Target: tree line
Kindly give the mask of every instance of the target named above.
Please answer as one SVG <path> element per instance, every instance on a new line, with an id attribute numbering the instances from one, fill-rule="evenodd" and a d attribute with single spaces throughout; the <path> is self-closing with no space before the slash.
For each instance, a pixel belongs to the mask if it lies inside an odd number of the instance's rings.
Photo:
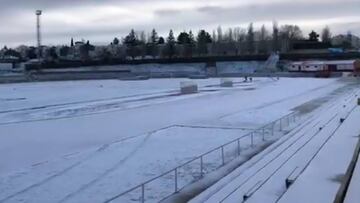
<path id="1" fill-rule="evenodd" d="M 165 57 L 169 58 L 178 57 L 186 57 L 220 55 L 262 54 L 267 54 L 273 52 L 288 52 L 291 48 L 291 43 L 299 40 L 320 41 L 324 43 L 331 43 L 332 34 L 329 27 L 323 28 L 320 35 L 313 31 L 306 38 L 298 25 L 284 25 L 280 26 L 274 21 L 272 30 L 268 30 L 264 24 L 260 29 L 256 30 L 251 22 L 246 29 L 237 27 L 228 29 L 224 31 L 221 26 L 214 30 L 211 34 L 205 30 L 200 30 L 195 34 L 191 31 L 182 31 L 176 37 L 171 29 L 166 37 L 160 36 L 154 28 L 147 36 L 144 31 L 138 33 L 133 29 L 121 40 L 115 37 L 110 45 L 118 45 L 123 44 L 126 48 L 126 56 L 134 59 L 138 57 L 150 56 L 154 58 L 158 58 Z"/>
<path id="2" fill-rule="evenodd" d="M 254 28 L 254 24 L 250 23 L 246 28 L 237 27 L 224 29 L 220 26 L 215 29 L 210 34 L 207 30 L 202 29 L 195 33 L 192 30 L 179 32 L 176 37 L 172 29 L 165 37 L 159 35 L 155 28 L 150 31 L 147 35 L 144 31 L 138 32 L 133 29 L 125 36 L 120 39 L 116 37 L 112 40 L 109 46 L 94 46 L 88 41 L 84 40 L 77 45 L 72 38 L 69 46 L 53 47 L 49 47 L 46 53 L 42 57 L 52 59 L 65 58 L 69 56 L 78 57 L 82 60 L 93 60 L 97 59 L 106 60 L 111 60 L 111 58 L 132 59 L 151 57 L 149 58 L 188 58 L 200 56 L 230 56 L 258 54 L 268 54 L 274 52 L 279 52 L 286 53 L 290 51 L 294 42 L 303 40 L 322 43 L 331 45 L 332 35 L 330 28 L 327 26 L 323 28 L 320 34 L 313 31 L 306 36 L 298 25 L 279 25 L 275 20 L 270 30 L 264 25 L 257 29 Z M 31 59 L 37 57 L 36 47 L 28 47 L 25 59 Z M 9 55 L 18 56 L 15 50 L 4 47 L 0 52 L 4 55 Z M 351 48 L 351 37 L 342 44 L 342 48 Z M 90 54 L 93 50 L 96 52 L 95 56 Z"/>

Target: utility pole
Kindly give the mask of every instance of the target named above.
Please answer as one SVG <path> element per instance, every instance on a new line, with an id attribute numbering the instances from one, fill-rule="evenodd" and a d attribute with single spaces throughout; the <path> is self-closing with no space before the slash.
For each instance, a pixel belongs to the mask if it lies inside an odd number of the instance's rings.
<path id="1" fill-rule="evenodd" d="M 40 64 L 41 56 L 41 31 L 40 18 L 42 14 L 42 11 L 41 10 L 37 10 L 36 12 L 37 20 L 37 26 L 36 24 L 37 32 L 37 46 L 38 48 L 37 53 L 38 61 Z"/>

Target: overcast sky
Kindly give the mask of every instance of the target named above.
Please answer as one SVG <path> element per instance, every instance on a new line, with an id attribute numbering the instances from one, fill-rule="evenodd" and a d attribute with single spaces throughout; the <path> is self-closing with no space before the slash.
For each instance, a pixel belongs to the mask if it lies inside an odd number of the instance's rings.
<path id="1" fill-rule="evenodd" d="M 34 45 L 36 41 L 35 34 L 35 9 L 43 9 L 42 19 L 43 43 L 49 45 L 69 43 L 71 36 L 76 40 L 87 39 L 96 44 L 108 43 L 115 37 L 122 37 L 132 28 L 148 32 L 153 28 L 157 29 L 161 34 L 167 33 L 170 28 L 176 31 L 206 29 L 210 32 L 221 24 L 225 28 L 231 26 L 240 26 L 245 28 L 250 22 L 254 22 L 255 26 L 268 25 L 270 30 L 272 21 L 276 20 L 281 24 L 298 24 L 306 31 L 313 29 L 320 31 L 325 25 L 329 25 L 333 33 L 345 33 L 349 31 L 360 36 L 360 0 L 0 0 L 0 20 L 1 24 L 0 33 L 0 46 L 16 46 L 21 44 Z"/>

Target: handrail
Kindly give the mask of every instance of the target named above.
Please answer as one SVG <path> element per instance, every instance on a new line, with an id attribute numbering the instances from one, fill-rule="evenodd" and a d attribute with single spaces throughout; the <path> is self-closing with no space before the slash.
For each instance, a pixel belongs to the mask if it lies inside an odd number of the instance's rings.
<path id="1" fill-rule="evenodd" d="M 280 121 L 280 122 L 285 118 L 289 119 L 292 115 L 295 119 L 295 116 L 299 113 L 297 112 L 293 112 L 291 113 L 286 115 L 276 120 L 264 125 L 263 126 L 252 131 L 248 133 L 226 143 L 221 145 L 221 146 L 214 148 L 188 161 L 159 175 L 148 180 L 129 189 L 105 201 L 104 202 L 104 203 L 108 203 L 113 201 L 129 193 L 141 188 L 143 191 L 142 190 L 142 195 L 141 202 L 145 202 L 144 191 L 144 186 L 162 177 L 171 173 L 175 172 L 176 180 L 177 180 L 177 173 L 178 169 L 183 167 L 197 160 L 201 160 L 201 170 L 203 170 L 202 163 L 202 161 L 203 157 L 211 153 L 220 149 L 222 149 L 222 150 L 227 146 L 233 143 L 238 142 L 243 139 L 252 136 L 259 130 L 263 130 L 263 134 L 265 128 L 269 127 L 273 129 L 273 127 L 276 123 Z M 175 193 L 178 192 L 177 183 L 177 181 L 176 182 Z M 222 166 L 225 164 L 224 159 L 224 157 L 222 157 L 222 162 L 223 162 Z M 291 121 L 289 120 L 288 125 Z M 280 127 L 281 129 L 281 125 L 280 123 Z M 238 153 L 238 155 L 236 157 L 240 155 Z M 203 171 L 201 171 L 202 175 Z"/>

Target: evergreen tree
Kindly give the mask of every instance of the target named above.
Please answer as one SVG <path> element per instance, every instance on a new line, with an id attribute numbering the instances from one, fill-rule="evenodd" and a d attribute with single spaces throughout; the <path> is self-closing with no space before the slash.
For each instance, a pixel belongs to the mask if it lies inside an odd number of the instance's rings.
<path id="1" fill-rule="evenodd" d="M 115 37 L 112 43 L 115 45 L 119 45 L 120 42 L 118 38 L 116 37 Z"/>
<path id="2" fill-rule="evenodd" d="M 154 44 L 158 44 L 159 42 L 159 38 L 158 34 L 154 28 L 151 33 L 150 42 L 150 43 Z"/>
<path id="3" fill-rule="evenodd" d="M 194 48 L 195 46 L 195 42 L 196 44 L 195 38 L 192 31 L 190 29 L 189 36 L 189 44 L 193 45 Z"/>
<path id="4" fill-rule="evenodd" d="M 138 47 L 138 46 L 140 43 L 136 34 L 134 30 L 132 29 L 130 33 L 124 38 L 123 43 L 126 47 L 126 52 L 128 56 L 132 57 L 132 59 L 135 59 L 135 57 L 140 55 L 140 51 Z"/>
<path id="5" fill-rule="evenodd" d="M 166 40 L 165 56 L 170 57 L 168 58 L 172 58 L 175 55 L 176 51 L 176 45 L 175 47 L 176 43 L 175 38 L 172 30 L 170 30 L 169 34 Z"/>
<path id="6" fill-rule="evenodd" d="M 190 41 L 189 35 L 188 33 L 184 31 L 185 32 L 181 32 L 178 36 L 177 39 L 177 43 L 180 44 L 184 45 L 189 43 Z"/>
<path id="7" fill-rule="evenodd" d="M 152 56 L 154 59 L 158 54 L 158 50 L 159 38 L 158 34 L 154 28 L 151 33 L 147 48 L 148 50 L 148 54 Z"/>
<path id="8" fill-rule="evenodd" d="M 194 50 L 196 46 L 196 41 L 193 33 L 190 29 L 189 34 L 189 42 L 187 48 L 186 46 L 187 55 L 190 57 L 192 57 L 194 53 Z"/>
<path id="9" fill-rule="evenodd" d="M 74 45 L 74 41 L 72 37 L 71 40 L 71 45 L 69 46 L 73 47 Z"/>
<path id="10" fill-rule="evenodd" d="M 134 30 L 132 29 L 130 33 L 124 38 L 123 43 L 127 46 L 135 46 L 139 44 L 139 41 L 136 34 Z"/>
<path id="11" fill-rule="evenodd" d="M 165 44 L 165 39 L 163 37 L 159 37 L 158 45 L 159 44 Z"/>
<path id="12" fill-rule="evenodd" d="M 189 42 L 190 44 L 190 38 L 188 33 L 184 31 L 185 32 L 182 32 L 178 35 L 177 40 L 177 44 L 179 44 L 181 49 L 180 48 L 181 52 L 181 55 L 185 57 L 191 56 L 192 53 L 189 53 L 190 49 Z"/>
<path id="13" fill-rule="evenodd" d="M 211 35 L 207 32 L 204 30 L 200 30 L 197 37 L 197 41 L 198 53 L 200 55 L 204 55 L 208 54 L 208 49 L 207 45 L 210 43 L 212 43 Z"/>
<path id="14" fill-rule="evenodd" d="M 309 32 L 309 41 L 314 41 L 318 42 L 319 40 L 320 35 L 318 34 L 314 31 L 313 30 L 310 34 Z"/>

